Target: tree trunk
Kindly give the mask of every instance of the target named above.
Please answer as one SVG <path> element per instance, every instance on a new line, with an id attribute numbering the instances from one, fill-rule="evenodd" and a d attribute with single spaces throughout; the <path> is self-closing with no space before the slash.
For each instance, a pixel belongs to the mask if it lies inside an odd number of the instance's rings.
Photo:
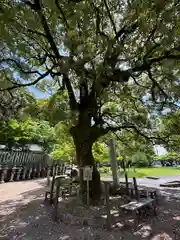
<path id="1" fill-rule="evenodd" d="M 83 181 L 83 167 L 88 165 L 93 167 L 92 180 L 89 184 L 89 190 L 90 203 L 92 204 L 96 204 L 99 202 L 101 194 L 101 190 L 100 175 L 98 170 L 97 169 L 93 155 L 92 150 L 93 143 L 97 140 L 98 137 L 94 134 L 91 128 L 92 127 L 74 127 L 72 132 L 70 133 L 72 134 L 76 150 L 76 157 L 78 165 L 80 169 L 80 179 L 81 193 L 83 201 L 86 202 L 87 191 L 86 182 L 87 181 Z"/>

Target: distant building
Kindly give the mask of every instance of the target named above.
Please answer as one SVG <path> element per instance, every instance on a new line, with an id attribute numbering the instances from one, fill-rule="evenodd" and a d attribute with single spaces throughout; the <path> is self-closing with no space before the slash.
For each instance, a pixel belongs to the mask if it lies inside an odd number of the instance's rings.
<path id="1" fill-rule="evenodd" d="M 159 156 L 160 155 L 164 155 L 168 153 L 167 151 L 163 146 L 159 145 L 155 145 L 154 149 L 157 156 L 158 155 Z"/>
<path id="2" fill-rule="evenodd" d="M 36 144 L 26 144 L 25 148 L 26 146 L 26 150 L 27 149 L 30 151 L 35 152 L 39 152 L 39 153 L 43 152 L 43 150 L 41 146 Z M 21 151 L 22 149 L 21 148 L 13 147 L 12 150 Z M 0 145 L 0 150 L 5 150 L 6 146 L 4 145 Z"/>

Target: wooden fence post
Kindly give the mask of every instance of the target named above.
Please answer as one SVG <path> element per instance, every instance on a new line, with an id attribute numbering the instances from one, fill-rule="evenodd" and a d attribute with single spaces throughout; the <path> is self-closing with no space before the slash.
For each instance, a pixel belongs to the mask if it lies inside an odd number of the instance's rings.
<path id="1" fill-rule="evenodd" d="M 32 169 L 32 167 L 29 168 L 28 176 L 28 180 L 31 179 Z"/>
<path id="2" fill-rule="evenodd" d="M 50 195 L 50 204 L 54 203 L 53 202 L 53 194 L 54 196 L 53 192 L 55 183 L 55 178 L 56 174 L 55 176 L 56 172 L 56 169 L 57 165 L 56 164 L 53 168 L 53 176 L 51 184 Z"/>
<path id="3" fill-rule="evenodd" d="M 4 170 L 2 166 L 0 164 L 0 183 L 4 183 L 4 173 L 3 175 L 4 171 Z"/>
<path id="4" fill-rule="evenodd" d="M 109 199 L 109 183 L 107 182 L 103 183 L 105 184 L 105 194 L 106 204 L 107 218 L 107 229 L 110 230 L 111 230 L 111 213 Z"/>
<path id="5" fill-rule="evenodd" d="M 10 179 L 9 181 L 12 182 L 14 181 L 14 176 L 16 171 L 16 167 L 15 165 L 12 169 Z"/>
<path id="6" fill-rule="evenodd" d="M 51 167 L 49 165 L 47 168 L 47 186 L 49 186 L 50 182 L 50 181 Z"/>
<path id="7" fill-rule="evenodd" d="M 117 187 L 118 185 L 119 187 L 119 177 L 117 171 L 117 161 L 116 156 L 115 141 L 112 139 L 110 139 L 109 143 L 109 147 L 111 167 L 113 180 L 113 186 Z"/>
<path id="8" fill-rule="evenodd" d="M 139 194 L 137 184 L 136 178 L 134 176 L 133 178 L 134 188 L 135 192 L 135 196 L 136 200 L 139 200 Z"/>
<path id="9" fill-rule="evenodd" d="M 55 201 L 54 204 L 54 212 L 53 217 L 54 221 L 58 221 L 58 208 L 59 198 L 60 184 L 60 179 L 57 179 L 56 184 L 57 184 L 56 187 Z"/>
<path id="10" fill-rule="evenodd" d="M 23 171 L 22 180 L 25 180 L 26 178 L 27 171 L 27 167 L 25 167 L 27 166 L 23 167 Z"/>
<path id="11" fill-rule="evenodd" d="M 8 170 L 7 166 L 5 166 L 2 171 L 1 176 L 1 183 L 4 183 L 7 178 L 7 170 Z"/>
<path id="12" fill-rule="evenodd" d="M 126 189 L 126 193 L 128 197 L 129 195 L 129 186 L 127 173 L 125 173 L 125 179 Z"/>
<path id="13" fill-rule="evenodd" d="M 20 176 L 22 168 L 20 166 L 17 170 L 17 174 L 16 181 L 19 181 L 20 180 Z"/>

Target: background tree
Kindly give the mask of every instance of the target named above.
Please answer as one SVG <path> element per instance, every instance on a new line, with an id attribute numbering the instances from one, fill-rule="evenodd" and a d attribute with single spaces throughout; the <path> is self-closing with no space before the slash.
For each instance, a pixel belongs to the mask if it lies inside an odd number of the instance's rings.
<path id="1" fill-rule="evenodd" d="M 53 127 L 61 121 L 70 120 L 71 117 L 67 103 L 67 92 L 60 92 L 50 95 L 48 98 L 44 99 L 35 99 L 35 98 L 31 101 L 29 101 L 25 109 L 24 108 L 24 113 L 26 117 L 29 116 L 34 119 L 44 120 L 49 122 Z"/>
<path id="2" fill-rule="evenodd" d="M 95 159 L 95 160 L 97 163 L 101 163 L 101 164 L 105 162 L 108 163 L 110 162 L 109 151 L 107 144 L 101 140 L 101 141 L 96 142 L 93 146 L 93 155 Z"/>
<path id="3" fill-rule="evenodd" d="M 180 110 L 176 111 L 173 111 L 169 112 L 165 115 L 161 116 L 160 120 L 159 121 L 159 127 L 162 133 L 162 135 L 164 135 L 168 136 L 169 140 L 168 143 L 165 143 L 164 146 L 167 150 L 171 152 L 175 151 L 179 153 L 180 152 L 179 148 L 180 142 Z"/>
<path id="4" fill-rule="evenodd" d="M 4 123 L 1 124 L 0 133 L 0 143 L 6 145 L 6 147 L 11 151 L 12 147 L 16 147 L 27 148 L 27 144 L 36 144 L 40 145 L 43 149 L 44 151 L 48 152 L 52 151 L 54 145 L 56 140 L 55 135 L 54 129 L 50 126 L 48 122 L 42 120 L 40 121 L 33 121 L 33 120 L 29 118 L 25 121 L 17 121 L 16 119 L 12 119 L 8 122 Z"/>
<path id="5" fill-rule="evenodd" d="M 20 112 L 26 105 L 26 104 L 30 97 L 30 93 L 24 89 L 16 89 L 12 91 L 5 90 L 7 91 L 0 92 L 0 123 L 5 122 L 11 119 L 12 118 L 16 118 Z M 3 85 L 3 87 L 7 87 L 6 84 L 2 84 L 1 80 L 2 81 L 7 82 L 2 79 L 4 78 L 0 79 L 0 89 Z M 0 71 L 0 78 L 2 77 Z"/>
<path id="6" fill-rule="evenodd" d="M 138 152 L 132 156 L 132 165 L 138 167 L 147 167 L 149 164 L 148 158 L 147 157 L 144 153 L 140 152 Z"/>
<path id="7" fill-rule="evenodd" d="M 180 159 L 180 154 L 176 152 L 168 152 L 170 153 L 158 156 L 155 158 L 156 160 L 161 162 L 162 166 L 165 166 L 167 164 L 171 166 L 173 166 L 173 163 L 178 163 L 179 165 Z"/>
<path id="8" fill-rule="evenodd" d="M 76 151 L 76 156 L 79 166 L 90 165 L 94 166 L 93 180 L 90 184 L 90 196 L 92 200 L 98 200 L 100 196 L 100 176 L 96 168 L 92 150 L 93 144 L 102 136 L 111 131 L 134 131 L 148 139 L 154 139 L 161 138 L 151 116 L 155 112 L 160 112 L 165 107 L 174 108 L 179 99 L 179 47 L 180 43 L 179 36 L 179 1 L 158 1 L 154 2 L 144 1 L 111 1 L 107 0 L 87 1 L 30 0 L 12 1 L 8 0 L 1 5 L 1 44 L 0 63 L 5 75 L 9 70 L 13 73 L 13 77 L 10 81 L 12 85 L 8 90 L 32 85 L 43 86 L 45 90 L 51 89 L 57 93 L 65 89 L 68 95 L 68 107 L 71 112 L 72 121 L 71 122 L 70 133 L 73 139 Z M 81 177 L 81 186 L 84 191 L 85 187 Z"/>
<path id="9" fill-rule="evenodd" d="M 56 143 L 52 152 L 51 155 L 54 160 L 61 160 L 70 163 L 76 163 L 76 159 L 75 150 L 74 146 L 73 141 L 69 134 L 69 128 L 68 124 L 63 122 L 59 122 L 54 128 L 56 136 Z"/>

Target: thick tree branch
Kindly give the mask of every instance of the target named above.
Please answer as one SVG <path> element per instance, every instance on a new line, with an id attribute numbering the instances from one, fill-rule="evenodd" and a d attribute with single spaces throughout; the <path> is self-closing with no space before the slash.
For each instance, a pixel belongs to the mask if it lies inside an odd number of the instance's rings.
<path id="1" fill-rule="evenodd" d="M 69 99 L 70 101 L 69 100 L 71 110 L 77 110 L 78 106 L 75 96 L 72 86 L 68 77 L 67 74 L 63 74 L 63 79 L 64 83 L 66 86 L 67 90 L 69 94 Z"/>
<path id="2" fill-rule="evenodd" d="M 61 6 L 60 5 L 59 0 L 55 0 L 55 3 L 62 16 L 64 23 L 66 27 L 66 31 L 67 30 L 69 29 L 69 25 L 66 18 L 65 14 Z"/>
<path id="3" fill-rule="evenodd" d="M 160 44 L 154 44 L 147 52 L 144 56 L 143 59 L 145 62 L 147 58 L 148 60 L 148 56 L 149 58 L 153 53 L 153 52 L 156 48 L 160 47 Z M 147 44 L 147 43 L 146 42 L 146 44 Z"/>
<path id="4" fill-rule="evenodd" d="M 139 25 L 138 21 L 137 21 L 130 26 L 126 26 L 126 25 L 123 27 L 117 32 L 116 37 L 117 41 L 121 36 L 123 41 L 124 41 L 127 36 L 135 31 Z"/>
<path id="5" fill-rule="evenodd" d="M 28 31 L 26 32 L 30 32 L 30 33 L 38 35 L 43 37 L 46 38 L 46 35 L 44 33 L 34 30 L 27 28 L 29 29 L 24 28 Z"/>
<path id="6" fill-rule="evenodd" d="M 115 35 L 115 39 L 117 36 L 117 32 L 116 28 L 115 23 L 111 15 L 108 5 L 106 0 L 103 0 L 106 10 L 108 14 L 108 16 L 112 25 Z"/>
<path id="7" fill-rule="evenodd" d="M 46 73 L 42 74 L 37 79 L 32 82 L 26 83 L 22 84 L 24 83 L 19 83 L 12 81 L 10 82 L 15 85 L 10 87 L 9 87 L 5 89 L 0 89 L 0 91 L 4 91 L 8 90 L 9 91 L 17 88 L 31 86 L 36 84 L 41 80 L 47 76 L 51 73 L 52 69 L 49 69 Z"/>
<path id="8" fill-rule="evenodd" d="M 23 0 L 23 2 L 29 6 L 34 10 L 36 11 L 40 10 L 40 4 L 39 0 L 34 0 L 34 3 L 30 2 L 32 1 L 27 0 Z"/>
<path id="9" fill-rule="evenodd" d="M 0 59 L 0 64 L 3 63 L 11 62 L 14 63 L 21 72 L 27 74 L 35 74 L 42 75 L 36 70 L 32 71 L 28 71 L 22 68 L 21 63 L 20 63 L 13 59 L 9 58 L 5 59 Z"/>
<path id="10" fill-rule="evenodd" d="M 33 0 L 36 2 L 33 5 L 28 3 L 28 4 L 32 9 L 36 11 L 39 16 L 42 25 L 47 38 L 50 45 L 54 53 L 57 60 L 57 65 L 58 63 L 60 68 L 62 63 L 63 66 L 63 56 L 60 55 L 58 48 L 51 33 L 50 29 L 45 16 L 44 17 L 43 11 L 41 7 L 40 1 L 38 0 Z M 66 86 L 68 93 L 70 102 L 70 106 L 74 109 L 78 108 L 77 107 L 77 103 L 73 89 L 68 76 L 67 73 L 62 73 L 63 75 L 63 80 Z M 26 3 L 27 5 L 27 1 L 25 1 Z M 61 69 L 60 70 L 61 72 Z M 60 74 L 61 76 L 61 73 Z"/>
<path id="11" fill-rule="evenodd" d="M 41 22 L 44 28 L 44 30 L 46 34 L 46 36 L 51 46 L 51 47 L 55 54 L 58 59 L 62 59 L 62 56 L 61 56 L 54 40 L 52 36 L 48 25 L 45 17 L 42 12 L 42 10 L 39 10 L 38 12 L 41 19 Z"/>
<path id="12" fill-rule="evenodd" d="M 176 60 L 180 60 L 180 55 L 171 54 L 171 51 L 166 51 L 164 55 L 156 58 L 153 58 L 149 59 L 149 64 L 152 65 L 150 64 L 161 62 L 161 61 L 171 59 Z"/>
<path id="13" fill-rule="evenodd" d="M 170 50 L 169 50 L 165 52 L 164 53 L 162 56 L 151 58 L 144 59 L 144 61 L 141 65 L 137 65 L 133 68 L 132 69 L 133 72 L 137 72 L 141 71 L 140 72 L 149 70 L 152 64 L 154 64 L 162 62 L 164 60 L 180 60 L 180 55 L 178 54 L 173 54 L 171 53 L 174 49 Z"/>
<path id="14" fill-rule="evenodd" d="M 169 137 L 164 137 L 164 138 L 152 136 L 148 136 L 144 133 L 139 130 L 135 125 L 122 125 L 120 126 L 115 127 L 111 126 L 107 127 L 103 129 L 102 130 L 103 133 L 105 134 L 109 132 L 109 131 L 113 132 L 120 131 L 123 129 L 127 130 L 131 129 L 137 133 L 139 135 L 145 138 L 145 139 L 153 141 L 154 140 L 155 142 L 155 140 L 159 141 L 166 142 L 166 138 L 167 138 Z"/>
<path id="15" fill-rule="evenodd" d="M 100 9 L 99 8 L 95 6 L 93 2 L 89 3 L 91 4 L 94 11 L 95 11 L 96 17 L 96 34 L 98 34 L 103 37 L 105 37 L 108 41 L 109 39 L 109 38 L 101 29 L 100 24 L 101 26 L 101 22 Z"/>
<path id="16" fill-rule="evenodd" d="M 133 79 L 136 85 L 137 85 L 142 88 L 147 89 L 148 89 L 148 87 L 141 84 L 136 80 L 136 76 L 135 78 L 132 74 L 131 76 Z"/>
<path id="17" fill-rule="evenodd" d="M 165 99 L 165 102 L 169 97 L 166 93 L 162 88 L 160 85 L 153 77 L 150 69 L 149 68 L 148 73 L 149 79 L 151 80 L 153 84 L 152 85 L 152 93 L 153 91 L 153 90 L 156 86 L 158 88 L 163 95 Z M 154 99 L 152 100 L 156 101 L 155 98 L 155 96 L 153 97 Z"/>

